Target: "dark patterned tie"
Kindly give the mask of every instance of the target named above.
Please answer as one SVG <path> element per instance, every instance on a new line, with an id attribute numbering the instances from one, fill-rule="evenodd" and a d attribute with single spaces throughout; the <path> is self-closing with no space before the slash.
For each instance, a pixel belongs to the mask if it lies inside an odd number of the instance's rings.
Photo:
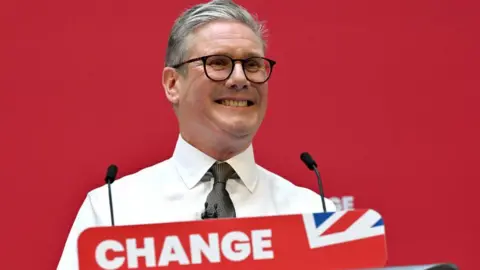
<path id="1" fill-rule="evenodd" d="M 229 164 L 224 162 L 225 163 L 215 163 L 210 169 L 208 173 L 207 171 L 206 177 L 208 177 L 210 172 L 214 179 L 213 189 L 207 197 L 206 204 L 206 213 L 215 217 L 222 218 L 232 218 L 236 217 L 235 209 L 232 201 L 226 188 L 226 183 L 228 179 L 233 178 L 238 178 L 238 176 L 233 169 Z"/>

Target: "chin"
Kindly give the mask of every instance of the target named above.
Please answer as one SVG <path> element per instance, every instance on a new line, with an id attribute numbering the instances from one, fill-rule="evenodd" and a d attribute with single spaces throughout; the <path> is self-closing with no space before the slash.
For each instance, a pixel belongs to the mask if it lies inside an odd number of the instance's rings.
<path id="1" fill-rule="evenodd" d="M 219 128 L 220 133 L 228 134 L 234 137 L 243 137 L 247 136 L 251 134 L 255 131 L 255 129 L 252 125 L 236 124 L 229 123 L 227 124 L 220 125 L 216 126 Z"/>
<path id="2" fill-rule="evenodd" d="M 260 124 L 257 117 L 223 117 L 215 119 L 217 129 L 220 133 L 224 133 L 229 134 L 233 137 L 238 138 L 243 138 L 251 136 L 256 132 Z"/>
<path id="3" fill-rule="evenodd" d="M 239 126 L 231 127 L 224 130 L 228 132 L 228 133 L 237 138 L 245 138 L 252 137 L 254 133 L 255 134 L 257 129 L 256 126 L 252 126 L 248 125 L 250 126 Z"/>

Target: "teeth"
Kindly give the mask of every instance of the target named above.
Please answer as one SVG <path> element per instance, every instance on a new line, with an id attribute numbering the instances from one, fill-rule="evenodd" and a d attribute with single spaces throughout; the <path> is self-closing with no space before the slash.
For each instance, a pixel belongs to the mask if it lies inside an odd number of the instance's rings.
<path id="1" fill-rule="evenodd" d="M 236 100 L 222 100 L 222 102 L 221 103 L 226 106 L 239 107 L 246 107 L 248 105 L 246 100 L 240 100 L 242 101 Z"/>

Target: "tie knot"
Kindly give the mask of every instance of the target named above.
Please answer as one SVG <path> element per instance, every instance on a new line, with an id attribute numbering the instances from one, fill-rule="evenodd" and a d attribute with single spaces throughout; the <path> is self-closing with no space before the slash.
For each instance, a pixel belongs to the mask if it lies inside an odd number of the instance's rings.
<path id="1" fill-rule="evenodd" d="M 210 172 L 212 173 L 215 182 L 224 183 L 230 178 L 234 178 L 236 175 L 235 171 L 228 163 L 224 162 L 221 163 L 217 162 L 210 168 Z"/>

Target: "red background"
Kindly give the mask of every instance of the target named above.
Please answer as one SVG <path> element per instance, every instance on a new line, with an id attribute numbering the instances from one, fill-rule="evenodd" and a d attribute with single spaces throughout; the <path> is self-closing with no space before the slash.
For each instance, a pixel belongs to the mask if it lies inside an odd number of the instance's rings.
<path id="1" fill-rule="evenodd" d="M 466 269 L 474 269 L 475 242 L 479 241 L 477 209 L 474 197 L 478 188 L 480 143 L 479 112 L 480 5 L 478 1 L 453 1 L 415 0 L 277 1 L 244 0 L 239 2 L 268 22 L 270 36 L 268 56 L 278 61 L 270 85 L 270 105 L 267 117 L 254 143 L 258 162 L 299 185 L 317 190 L 314 176 L 299 160 L 300 151 L 308 151 L 316 158 L 322 173 L 327 196 L 355 196 L 355 208 L 374 208 L 383 215 L 386 223 L 390 265 L 451 261 Z M 177 135 L 176 120 L 161 87 L 161 71 L 169 31 L 176 16 L 193 1 L 93 1 L 2 1 L 0 9 L 0 141 L 1 217 L 0 229 L 2 269 L 55 269 L 69 230 L 78 209 L 88 191 L 103 184 L 106 167 L 113 162 L 120 167 L 120 177 L 170 157 Z"/>

